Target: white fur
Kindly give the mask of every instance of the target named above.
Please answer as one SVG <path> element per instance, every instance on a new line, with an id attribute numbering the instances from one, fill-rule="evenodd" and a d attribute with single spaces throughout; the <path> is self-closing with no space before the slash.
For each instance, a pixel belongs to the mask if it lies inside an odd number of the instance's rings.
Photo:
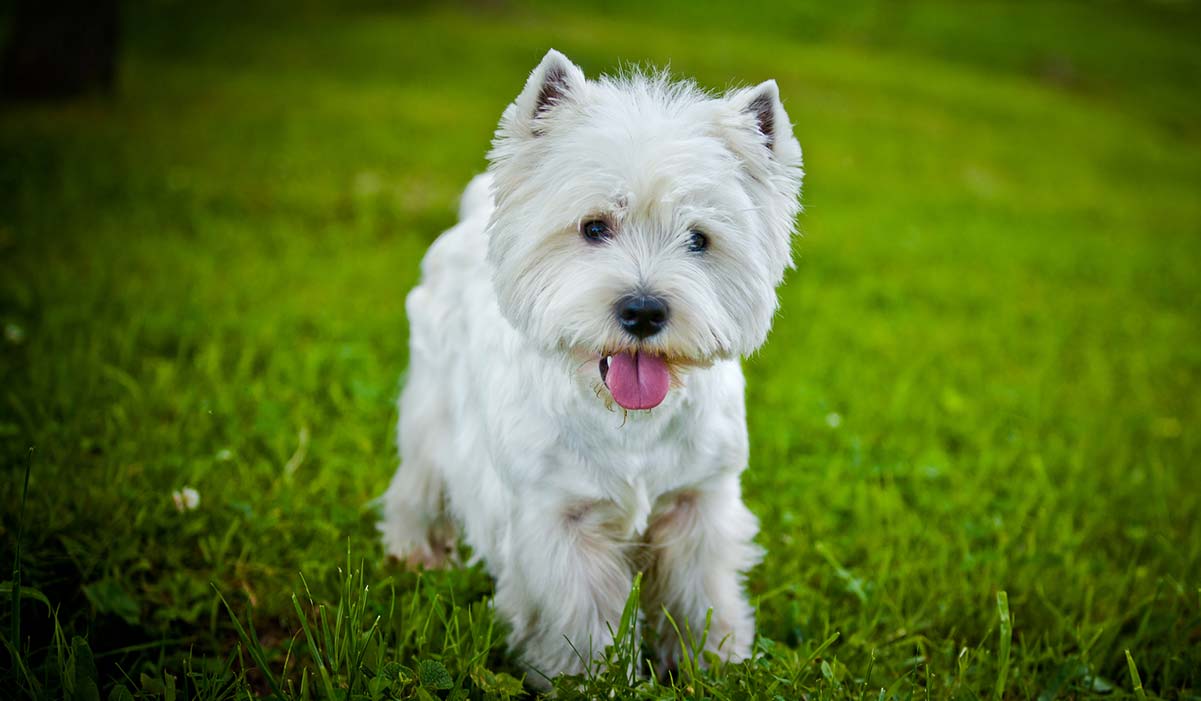
<path id="1" fill-rule="evenodd" d="M 460 222 L 434 242 L 422 263 L 422 282 L 407 297 L 412 362 L 400 403 L 401 464 L 384 498 L 383 540 L 389 553 L 412 564 L 439 566 L 454 554 L 455 528 L 496 579 L 495 607 L 511 626 L 510 644 L 531 670 L 530 681 L 582 670 L 576 651 L 596 657 L 612 639 L 636 567 L 645 567 L 644 606 L 663 666 L 678 660 L 679 642 L 660 616 L 663 607 L 698 632 L 710 607 L 714 616 L 706 647 L 733 661 L 749 655 L 754 616 L 742 590 L 742 576 L 758 559 L 756 519 L 740 501 L 739 474 L 747 465 L 748 447 L 740 358 L 764 342 L 777 304 L 775 290 L 789 261 L 801 176 L 801 154 L 773 82 L 715 98 L 691 85 L 640 73 L 591 81 L 562 55 L 551 50 L 531 75 L 524 91 L 504 113 L 496 134 L 489 172 L 473 180 L 463 196 Z M 597 371 L 601 354 L 637 349 L 669 357 L 676 379 L 664 402 L 651 411 L 616 411 Z M 641 342 L 623 332 L 612 311 L 616 300 L 640 288 L 668 299 L 672 315 L 664 331 Z M 579 223 L 600 217 L 613 223 L 614 237 L 600 246 L 580 237 Z M 687 250 L 689 231 L 700 228 L 711 243 L 704 253 Z"/>

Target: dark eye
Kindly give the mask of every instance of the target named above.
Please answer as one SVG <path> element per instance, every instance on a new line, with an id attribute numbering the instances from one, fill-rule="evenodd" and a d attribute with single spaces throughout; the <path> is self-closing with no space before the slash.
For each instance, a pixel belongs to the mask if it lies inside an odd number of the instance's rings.
<path id="1" fill-rule="evenodd" d="M 688 245 L 688 250 L 692 252 L 702 252 L 706 250 L 709 245 L 708 237 L 703 233 L 694 229 L 690 234 Z"/>
<path id="2" fill-rule="evenodd" d="M 608 224 L 602 220 L 590 220 L 581 225 L 580 230 L 583 237 L 591 243 L 601 243 L 608 239 L 612 236 L 612 232 Z"/>

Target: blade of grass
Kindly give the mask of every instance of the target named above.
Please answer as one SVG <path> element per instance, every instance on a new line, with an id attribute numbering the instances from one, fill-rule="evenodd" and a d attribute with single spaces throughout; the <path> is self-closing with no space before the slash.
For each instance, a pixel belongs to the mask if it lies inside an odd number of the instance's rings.
<path id="1" fill-rule="evenodd" d="M 323 660 L 316 636 L 313 635 L 306 616 L 295 593 L 292 594 L 292 601 L 300 622 L 310 649 L 311 655 L 318 669 L 327 698 L 335 698 L 333 685 Z"/>
<path id="2" fill-rule="evenodd" d="M 40 695 L 40 686 L 37 681 L 32 675 L 18 649 L 4 636 L 0 634 L 0 642 L 9 652 L 11 658 L 19 669 L 27 684 L 32 696 L 36 697 Z"/>
<path id="3" fill-rule="evenodd" d="M 256 636 L 250 636 L 214 582 L 210 584 L 213 588 L 233 623 L 238 636 L 246 646 L 249 653 L 260 670 L 276 698 L 284 699 L 282 692 L 268 665 L 266 656 Z M 253 608 L 248 613 L 249 618 L 253 618 Z"/>
<path id="4" fill-rule="evenodd" d="M 1004 692 L 1009 670 L 1012 638 L 1012 624 L 1006 591 L 1002 590 L 997 592 L 997 608 L 1000 621 L 1000 652 L 998 665 L 999 669 L 994 694 L 994 699 L 1001 699 Z"/>
<path id="5" fill-rule="evenodd" d="M 1125 654 L 1132 683 L 1134 692 L 1137 698 L 1141 701 L 1146 701 L 1146 695 L 1138 669 L 1129 649 L 1125 649 Z"/>
<path id="6" fill-rule="evenodd" d="M 637 623 L 639 612 L 642 573 L 638 572 L 634 579 L 622 613 L 614 639 L 614 649 L 618 664 L 624 663 L 627 668 L 627 682 L 632 686 L 637 682 L 638 666 L 638 655 L 640 642 L 637 635 Z"/>
<path id="7" fill-rule="evenodd" d="M 12 573 L 11 603 L 12 607 L 11 632 L 11 639 L 18 652 L 20 648 L 21 626 L 20 606 L 21 600 L 21 546 L 23 538 L 24 518 L 34 449 L 32 445 L 28 450 L 21 496 L 21 503 L 17 526 L 16 542 L 14 548 L 14 557 Z"/>

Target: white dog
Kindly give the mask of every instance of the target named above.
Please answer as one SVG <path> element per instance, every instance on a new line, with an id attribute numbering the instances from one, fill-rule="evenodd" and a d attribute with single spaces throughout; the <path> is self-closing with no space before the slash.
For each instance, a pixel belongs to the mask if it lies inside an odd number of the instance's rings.
<path id="1" fill-rule="evenodd" d="M 677 662 L 680 642 L 661 612 L 699 633 L 712 609 L 707 647 L 725 660 L 748 657 L 754 633 L 753 611 L 743 592 L 743 574 L 759 559 L 756 519 L 741 502 L 739 478 L 749 459 L 741 358 L 763 344 L 777 307 L 776 289 L 790 260 L 790 242 L 798 212 L 802 154 L 773 80 L 716 98 L 689 84 L 641 73 L 591 81 L 561 53 L 551 50 L 534 70 L 521 94 L 504 112 L 494 139 L 488 172 L 471 182 L 462 199 L 459 223 L 435 241 L 423 260 L 421 284 L 406 298 L 411 332 L 411 367 L 400 401 L 399 438 L 402 462 L 384 498 L 383 539 L 389 553 L 411 564 L 437 568 L 451 558 L 459 532 L 496 579 L 495 608 L 511 627 L 509 642 L 531 671 L 530 680 L 583 670 L 581 655 L 597 657 L 611 641 L 637 569 L 644 570 L 643 602 L 661 669 Z"/>

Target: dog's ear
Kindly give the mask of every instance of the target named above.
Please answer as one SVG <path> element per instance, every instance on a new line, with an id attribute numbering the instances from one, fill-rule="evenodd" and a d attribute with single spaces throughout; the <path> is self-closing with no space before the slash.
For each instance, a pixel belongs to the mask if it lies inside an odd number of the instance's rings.
<path id="1" fill-rule="evenodd" d="M 551 48 L 531 74 L 522 92 L 515 102 L 517 119 L 526 124 L 537 135 L 540 131 L 539 120 L 555 110 L 559 106 L 574 99 L 579 98 L 587 82 L 582 70 L 561 53 Z"/>
<path id="2" fill-rule="evenodd" d="M 735 92 L 729 99 L 739 111 L 742 124 L 751 130 L 762 148 L 782 163 L 790 165 L 795 161 L 800 161 L 800 147 L 793 134 L 791 122 L 780 100 L 778 87 L 774 80 L 768 80 L 752 88 Z"/>
<path id="3" fill-rule="evenodd" d="M 776 81 L 770 80 L 751 88 L 737 90 L 727 95 L 721 108 L 718 129 L 731 150 L 742 162 L 752 181 L 748 184 L 760 212 L 772 233 L 771 239 L 774 243 L 773 256 L 788 267 L 792 266 L 790 244 L 800 206 L 799 197 L 803 174 L 802 150 L 794 134 L 790 120 L 781 103 Z"/>
<path id="4" fill-rule="evenodd" d="M 754 117 L 757 128 L 769 150 L 774 150 L 777 126 L 782 120 L 784 128 L 790 126 L 779 99 L 778 86 L 774 80 L 768 80 L 755 88 L 750 94 L 744 110 Z"/>

